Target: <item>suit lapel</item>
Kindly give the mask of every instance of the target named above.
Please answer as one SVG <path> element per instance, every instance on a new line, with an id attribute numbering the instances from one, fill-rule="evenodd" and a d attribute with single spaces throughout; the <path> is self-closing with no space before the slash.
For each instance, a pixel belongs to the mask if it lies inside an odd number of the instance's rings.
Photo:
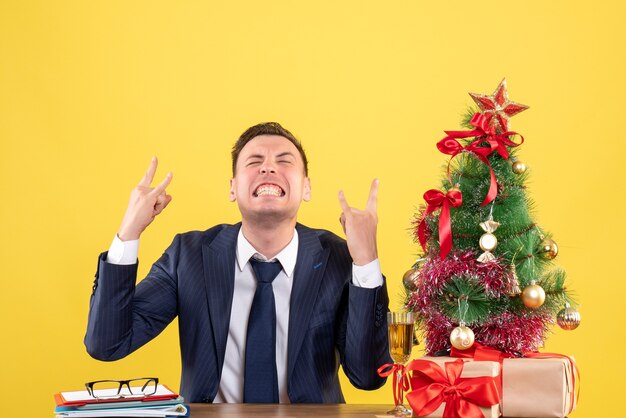
<path id="1" fill-rule="evenodd" d="M 288 380 L 290 379 L 307 329 L 306 325 L 310 320 L 311 314 L 320 286 L 329 256 L 330 249 L 324 250 L 315 232 L 308 228 L 298 224 L 297 228 L 299 240 L 299 245 L 296 265 L 293 277 L 294 279 L 291 296 L 288 337 Z"/>
<path id="2" fill-rule="evenodd" d="M 225 227 L 225 228 L 217 234 L 213 240 L 208 240 L 202 246 L 205 286 L 209 312 L 212 328 L 217 360 L 218 374 L 220 378 L 224 360 L 234 288 L 234 275 L 237 237 L 240 224 Z"/>

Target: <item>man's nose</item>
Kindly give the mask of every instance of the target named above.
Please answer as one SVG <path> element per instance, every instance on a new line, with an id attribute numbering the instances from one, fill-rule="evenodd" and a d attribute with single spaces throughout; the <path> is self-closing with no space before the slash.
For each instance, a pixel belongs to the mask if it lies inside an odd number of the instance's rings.
<path id="1" fill-rule="evenodd" d="M 276 171 L 275 165 L 270 161 L 267 160 L 263 162 L 263 163 L 260 167 L 260 173 L 264 174 L 271 173 L 275 173 Z"/>

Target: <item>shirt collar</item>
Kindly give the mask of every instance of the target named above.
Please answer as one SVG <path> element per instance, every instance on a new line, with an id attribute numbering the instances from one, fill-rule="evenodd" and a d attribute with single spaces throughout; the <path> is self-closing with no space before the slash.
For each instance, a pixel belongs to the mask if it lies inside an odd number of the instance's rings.
<path id="1" fill-rule="evenodd" d="M 282 268 L 287 276 L 291 277 L 295 268 L 297 257 L 299 240 L 297 230 L 294 229 L 294 234 L 292 239 L 286 247 L 278 253 L 275 257 L 270 260 L 256 250 L 243 234 L 242 228 L 240 228 L 237 239 L 237 252 L 236 257 L 239 270 L 243 271 L 244 267 L 253 256 L 256 258 L 267 261 L 278 260 L 281 264 Z"/>

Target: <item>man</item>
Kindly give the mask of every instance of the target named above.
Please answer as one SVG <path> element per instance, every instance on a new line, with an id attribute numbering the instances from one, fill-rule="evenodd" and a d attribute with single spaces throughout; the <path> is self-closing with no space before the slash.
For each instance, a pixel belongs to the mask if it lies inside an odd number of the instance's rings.
<path id="1" fill-rule="evenodd" d="M 389 362 L 386 323 L 388 296 L 378 261 L 376 240 L 378 180 L 373 181 L 365 211 L 350 208 L 342 191 L 338 196 L 343 212 L 340 219 L 346 235 L 346 242 L 328 231 L 311 229 L 296 222 L 300 202 L 310 200 L 311 188 L 305 154 L 297 138 L 277 123 L 266 123 L 250 127 L 233 146 L 233 177 L 230 183 L 230 200 L 237 202 L 242 218 L 237 225 L 218 225 L 202 232 L 195 231 L 177 235 L 171 245 L 152 267 L 147 277 L 135 287 L 138 241 L 141 234 L 172 200 L 166 189 L 172 178 L 171 172 L 155 189 L 150 186 L 157 168 L 157 160 L 153 159 L 145 176 L 134 190 L 119 230 L 109 251 L 101 254 L 94 284 L 85 343 L 88 351 L 94 358 L 110 361 L 126 356 L 159 334 L 178 315 L 182 363 L 181 393 L 188 402 L 284 402 L 333 403 L 344 402 L 337 373 L 340 362 L 352 384 L 361 389 L 375 389 L 385 383 L 376 373 L 378 366 Z M 274 270 L 269 281 L 261 277 L 267 269 Z"/>

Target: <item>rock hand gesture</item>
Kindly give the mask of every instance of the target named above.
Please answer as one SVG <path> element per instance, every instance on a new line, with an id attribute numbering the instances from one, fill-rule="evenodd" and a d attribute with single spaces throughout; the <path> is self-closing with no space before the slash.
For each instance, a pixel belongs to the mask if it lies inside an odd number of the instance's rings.
<path id="1" fill-rule="evenodd" d="M 342 190 L 338 196 L 341 207 L 343 211 L 341 215 L 340 219 L 346 238 L 349 251 L 355 265 L 360 266 L 365 265 L 378 258 L 377 252 L 376 235 L 378 218 L 377 211 L 378 188 L 379 182 L 377 178 L 372 182 L 367 203 L 364 210 L 360 210 L 349 206 L 349 205 Z"/>
<path id="2" fill-rule="evenodd" d="M 158 164 L 157 158 L 153 157 L 146 173 L 137 186 L 132 190 L 127 208 L 120 227 L 118 231 L 118 237 L 123 241 L 134 240 L 139 239 L 141 234 L 154 219 L 158 215 L 165 209 L 172 199 L 172 196 L 166 193 L 166 188 L 171 181 L 173 173 L 169 172 L 161 183 L 153 188 L 151 186 Z"/>

